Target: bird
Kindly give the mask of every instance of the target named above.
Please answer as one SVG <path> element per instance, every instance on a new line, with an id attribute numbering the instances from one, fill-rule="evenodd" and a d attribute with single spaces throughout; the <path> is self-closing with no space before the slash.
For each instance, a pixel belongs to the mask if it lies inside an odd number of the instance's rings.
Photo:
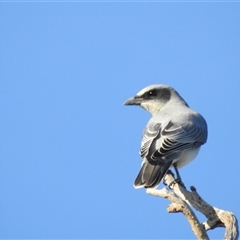
<path id="1" fill-rule="evenodd" d="M 171 167 L 174 167 L 179 181 L 184 186 L 181 178 L 178 169 L 186 165 L 190 162 L 197 156 L 202 145 L 206 143 L 208 135 L 208 130 L 206 121 L 202 115 L 190 108 L 187 103 L 173 87 L 163 84 L 155 84 L 146 87 L 137 93 L 135 96 L 128 99 L 123 104 L 129 106 L 133 105 L 142 107 L 152 115 L 145 128 L 142 135 L 141 145 L 139 153 L 142 159 L 141 169 L 134 182 L 134 188 L 157 188 L 165 175 Z"/>

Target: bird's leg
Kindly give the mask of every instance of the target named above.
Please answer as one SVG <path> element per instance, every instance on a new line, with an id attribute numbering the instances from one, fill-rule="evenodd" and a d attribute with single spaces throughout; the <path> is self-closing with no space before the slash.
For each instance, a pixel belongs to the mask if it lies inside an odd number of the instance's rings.
<path id="1" fill-rule="evenodd" d="M 182 182 L 181 177 L 178 170 L 176 163 L 174 163 L 173 166 L 175 170 L 177 177 L 176 181 L 177 180 L 180 182 Z"/>
<path id="2" fill-rule="evenodd" d="M 180 184 L 182 187 L 186 188 L 183 182 L 182 181 L 178 170 L 176 162 L 175 164 L 174 162 L 173 166 L 175 170 L 177 177 L 175 180 L 170 183 L 168 187 L 171 189 L 172 189 L 171 186 L 176 183 Z"/>
<path id="3" fill-rule="evenodd" d="M 177 167 L 177 163 L 174 163 L 173 166 L 175 170 L 177 177 L 175 180 L 176 182 L 185 188 L 186 188 L 183 182 L 182 181 L 182 180 Z"/>

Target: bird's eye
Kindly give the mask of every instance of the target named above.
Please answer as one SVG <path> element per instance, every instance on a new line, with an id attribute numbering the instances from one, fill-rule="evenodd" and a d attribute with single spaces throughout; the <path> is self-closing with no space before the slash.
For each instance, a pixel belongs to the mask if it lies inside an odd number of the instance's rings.
<path id="1" fill-rule="evenodd" d="M 157 91 L 156 90 L 152 90 L 148 92 L 149 97 L 153 97 L 157 95 Z"/>

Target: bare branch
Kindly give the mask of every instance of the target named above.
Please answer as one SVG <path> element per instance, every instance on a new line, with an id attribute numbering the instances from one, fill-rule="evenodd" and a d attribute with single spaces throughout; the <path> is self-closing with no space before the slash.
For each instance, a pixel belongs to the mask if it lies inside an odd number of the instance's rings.
<path id="1" fill-rule="evenodd" d="M 227 240 L 236 240 L 239 234 L 238 229 L 238 223 L 237 219 L 232 212 L 222 210 L 210 205 L 205 201 L 201 197 L 197 192 L 195 187 L 191 186 L 191 192 L 187 190 L 181 185 L 177 183 L 172 184 L 175 179 L 172 173 L 169 173 L 165 175 L 164 181 L 167 185 L 172 187 L 172 191 L 167 190 L 169 189 L 164 188 L 160 190 L 154 189 L 147 189 L 147 193 L 156 196 L 166 198 L 173 203 L 167 207 L 168 212 L 182 212 L 186 217 L 189 222 L 194 233 L 198 239 L 210 239 L 205 231 L 219 227 L 225 227 L 226 229 L 224 239 Z M 207 217 L 207 221 L 201 224 L 194 213 L 190 207 L 190 205 Z"/>
<path id="2" fill-rule="evenodd" d="M 164 188 L 160 190 L 150 188 L 146 190 L 147 193 L 156 196 L 166 198 L 170 201 L 173 202 L 168 206 L 167 211 L 170 213 L 182 212 L 186 217 L 191 226 L 192 230 L 198 239 L 206 240 L 210 239 L 209 238 L 204 229 L 202 225 L 198 220 L 195 214 L 185 201 L 184 201 L 180 198 L 179 198 L 172 192 L 171 192 L 165 188 Z"/>

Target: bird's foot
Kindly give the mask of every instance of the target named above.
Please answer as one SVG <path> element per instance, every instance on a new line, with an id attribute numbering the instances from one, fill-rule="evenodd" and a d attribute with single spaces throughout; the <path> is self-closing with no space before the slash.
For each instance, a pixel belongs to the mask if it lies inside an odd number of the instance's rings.
<path id="1" fill-rule="evenodd" d="M 164 185 L 170 187 L 168 188 L 172 190 L 173 189 L 173 185 L 177 183 L 178 184 L 179 184 L 186 189 L 186 188 L 180 177 L 178 177 L 172 181 L 169 185 L 164 181 L 164 180 L 163 178 L 163 183 Z M 174 178 L 174 175 L 172 171 L 170 170 L 168 170 L 166 174 L 171 174 Z"/>
<path id="2" fill-rule="evenodd" d="M 168 186 L 171 190 L 173 189 L 173 185 L 177 183 L 178 184 L 182 186 L 182 187 L 186 189 L 185 185 L 184 184 L 180 178 L 177 178 L 173 180 Z"/>

